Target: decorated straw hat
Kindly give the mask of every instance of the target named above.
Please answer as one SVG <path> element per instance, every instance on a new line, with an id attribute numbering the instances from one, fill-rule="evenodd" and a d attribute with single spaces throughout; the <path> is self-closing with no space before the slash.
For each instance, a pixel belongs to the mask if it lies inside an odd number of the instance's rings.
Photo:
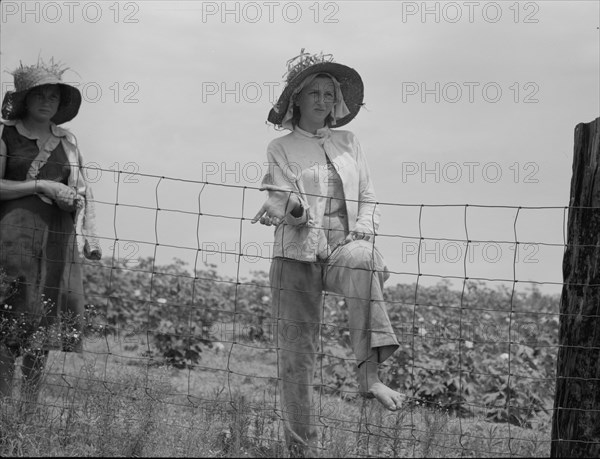
<path id="1" fill-rule="evenodd" d="M 5 92 L 1 110 L 2 118 L 8 120 L 21 118 L 25 113 L 25 99 L 31 89 L 44 85 L 58 85 L 61 96 L 60 106 L 51 121 L 58 125 L 70 121 L 77 115 L 81 104 L 81 94 L 78 89 L 62 81 L 62 75 L 67 69 L 52 59 L 47 63 L 40 59 L 37 64 L 28 66 L 21 65 L 11 73 L 14 78 L 14 90 Z"/>
<path id="2" fill-rule="evenodd" d="M 277 126 L 281 126 L 289 107 L 290 101 L 296 95 L 298 88 L 307 77 L 318 74 L 327 74 L 333 76 L 339 83 L 345 104 L 349 112 L 341 118 L 335 120 L 335 127 L 340 127 L 350 122 L 358 113 L 363 104 L 364 88 L 362 80 L 357 71 L 347 66 L 333 62 L 332 54 L 314 54 L 306 53 L 303 47 L 301 54 L 287 61 L 287 71 L 284 77 L 286 85 L 277 102 L 269 112 L 267 121 Z"/>

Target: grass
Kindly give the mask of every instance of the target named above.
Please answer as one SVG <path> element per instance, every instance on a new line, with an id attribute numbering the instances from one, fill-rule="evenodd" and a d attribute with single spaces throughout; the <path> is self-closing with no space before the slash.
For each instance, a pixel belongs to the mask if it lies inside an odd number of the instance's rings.
<path id="1" fill-rule="evenodd" d="M 84 352 L 80 354 L 51 353 L 39 404 L 33 412 L 20 404 L 17 390 L 13 399 L 3 402 L 0 414 L 0 456 L 85 456 L 254 457 L 285 457 L 282 426 L 276 403 L 276 353 L 270 349 L 237 344 L 227 345 L 219 354 L 207 348 L 197 368 L 181 370 L 167 367 L 143 355 L 150 348 L 142 335 L 124 340 L 111 337 L 86 343 Z M 548 456 L 550 447 L 549 418 L 532 429 L 524 429 L 506 424 L 493 424 L 479 418 L 458 418 L 440 410 L 418 404 L 395 414 L 385 410 L 373 400 L 314 392 L 322 455 L 330 457 L 451 457 Z"/>

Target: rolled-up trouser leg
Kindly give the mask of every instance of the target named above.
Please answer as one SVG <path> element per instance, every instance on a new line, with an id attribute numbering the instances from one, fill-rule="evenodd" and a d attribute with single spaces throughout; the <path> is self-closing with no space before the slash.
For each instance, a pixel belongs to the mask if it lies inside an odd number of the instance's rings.
<path id="1" fill-rule="evenodd" d="M 324 275 L 324 289 L 344 296 L 348 305 L 349 317 L 350 338 L 358 365 L 377 355 L 377 363 L 383 362 L 394 353 L 399 346 L 395 333 L 391 325 L 383 297 L 383 284 L 389 275 L 382 256 L 370 241 L 357 240 L 339 247 L 330 257 Z"/>
<path id="2" fill-rule="evenodd" d="M 318 342 L 318 333 L 322 315 L 321 264 L 311 263 L 282 258 L 274 258 L 270 271 L 270 278 L 272 293 L 273 318 L 277 325 L 278 375 L 280 384 L 281 404 L 284 421 L 286 442 L 291 453 L 306 456 L 316 456 L 317 431 L 312 406 L 312 396 L 315 365 Z"/>

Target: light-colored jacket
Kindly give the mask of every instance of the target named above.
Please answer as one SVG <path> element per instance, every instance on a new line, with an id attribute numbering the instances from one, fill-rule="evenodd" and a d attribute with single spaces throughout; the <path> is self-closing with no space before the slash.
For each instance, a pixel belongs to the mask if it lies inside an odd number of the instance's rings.
<path id="1" fill-rule="evenodd" d="M 70 167 L 70 174 L 68 180 L 68 186 L 72 187 L 82 199 L 84 205 L 77 209 L 75 216 L 75 226 L 82 252 L 86 258 L 97 260 L 101 258 L 102 252 L 97 235 L 96 224 L 95 203 L 90 185 L 85 180 L 84 164 L 82 155 L 78 148 L 75 136 L 70 131 L 51 123 L 51 129 L 54 136 L 59 138 L 68 160 Z M 26 137 L 32 138 L 20 120 L 0 120 L 0 138 L 1 138 L 4 126 L 15 126 L 18 132 Z M 42 150 L 32 165 L 32 169 L 39 170 L 48 159 L 50 152 Z M 33 180 L 37 174 L 30 171 L 26 180 Z"/>
<path id="2" fill-rule="evenodd" d="M 326 127 L 318 130 L 315 136 L 297 127 L 291 133 L 270 142 L 267 152 L 269 170 L 263 180 L 263 184 L 271 184 L 288 189 L 298 195 L 305 209 L 301 217 L 295 218 L 289 212 L 283 223 L 276 228 L 273 257 L 283 257 L 307 261 L 316 261 L 320 243 L 324 238 L 323 219 L 326 208 L 328 181 L 327 155 L 342 181 L 348 219 L 349 230 L 361 232 L 371 235 L 375 234 L 379 226 L 380 214 L 367 162 L 356 137 L 351 131 L 333 130 Z"/>

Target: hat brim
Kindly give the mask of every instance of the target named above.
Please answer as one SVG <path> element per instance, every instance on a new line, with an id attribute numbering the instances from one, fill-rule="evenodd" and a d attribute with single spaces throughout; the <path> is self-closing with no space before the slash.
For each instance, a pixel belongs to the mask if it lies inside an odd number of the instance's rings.
<path id="1" fill-rule="evenodd" d="M 341 119 L 338 119 L 333 127 L 340 127 L 350 122 L 358 113 L 362 105 L 364 96 L 364 86 L 361 78 L 357 71 L 347 66 L 337 63 L 329 62 L 315 64 L 298 73 L 292 80 L 288 82 L 276 104 L 269 112 L 267 121 L 277 126 L 280 126 L 285 116 L 291 96 L 299 84 L 308 76 L 319 73 L 327 73 L 332 75 L 339 82 L 345 103 L 350 113 Z"/>
<path id="2" fill-rule="evenodd" d="M 65 123 L 73 119 L 78 114 L 82 99 L 80 91 L 73 86 L 62 83 L 50 83 L 59 86 L 61 93 L 61 102 L 59 108 L 51 121 L 57 125 Z M 24 104 L 27 94 L 36 87 L 45 85 L 39 85 L 22 91 L 7 91 L 4 96 L 1 110 L 2 118 L 6 120 L 11 120 L 19 118 L 24 115 Z"/>

